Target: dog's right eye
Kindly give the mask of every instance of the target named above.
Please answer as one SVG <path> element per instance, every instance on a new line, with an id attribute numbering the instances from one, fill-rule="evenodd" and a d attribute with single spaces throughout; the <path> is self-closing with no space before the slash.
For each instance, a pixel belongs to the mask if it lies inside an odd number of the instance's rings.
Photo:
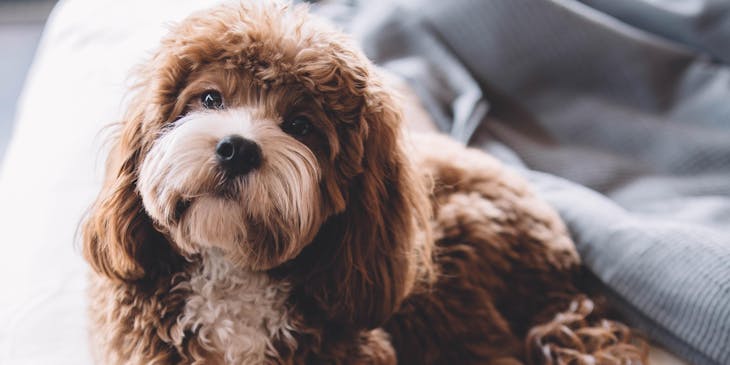
<path id="1" fill-rule="evenodd" d="M 223 99 L 221 95 L 218 91 L 213 90 L 209 90 L 201 94 L 201 103 L 205 109 L 223 109 Z"/>

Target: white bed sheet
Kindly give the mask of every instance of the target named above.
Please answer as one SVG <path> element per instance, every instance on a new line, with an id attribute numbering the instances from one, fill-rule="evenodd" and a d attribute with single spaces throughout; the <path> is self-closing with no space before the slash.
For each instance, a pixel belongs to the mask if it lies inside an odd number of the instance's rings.
<path id="1" fill-rule="evenodd" d="M 128 76 L 131 68 L 144 60 L 165 32 L 167 24 L 183 18 L 191 12 L 220 1 L 172 0 L 61 0 L 49 20 L 19 103 L 14 134 L 0 172 L 0 243 L 3 247 L 0 268 L 0 364 L 65 364 L 82 365 L 91 363 L 87 341 L 85 292 L 87 268 L 81 257 L 75 234 L 78 223 L 100 186 L 104 157 L 104 126 L 118 120 L 123 112 L 125 91 L 130 83 Z M 654 352 L 656 364 L 674 363 L 675 359 L 663 352 Z"/>

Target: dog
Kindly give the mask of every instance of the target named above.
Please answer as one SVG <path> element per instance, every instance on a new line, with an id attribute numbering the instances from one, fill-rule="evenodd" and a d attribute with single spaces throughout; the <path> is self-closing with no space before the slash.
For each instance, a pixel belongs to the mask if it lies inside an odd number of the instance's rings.
<path id="1" fill-rule="evenodd" d="M 488 155 L 437 135 L 411 135 L 404 131 L 400 102 L 387 80 L 346 35 L 308 13 L 307 7 L 267 2 L 218 6 L 195 14 L 173 27 L 152 57 L 137 73 L 139 81 L 107 160 L 105 183 L 82 224 L 83 254 L 92 269 L 90 280 L 91 341 L 96 363 L 109 364 L 638 364 L 647 361 L 640 339 L 626 325 L 606 319 L 603 307 L 579 290 L 580 260 L 559 216 L 532 192 L 524 180 Z"/>

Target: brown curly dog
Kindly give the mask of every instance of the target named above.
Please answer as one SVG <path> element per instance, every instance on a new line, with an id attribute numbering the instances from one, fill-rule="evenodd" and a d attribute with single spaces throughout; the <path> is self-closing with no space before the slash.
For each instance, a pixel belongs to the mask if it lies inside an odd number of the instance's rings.
<path id="1" fill-rule="evenodd" d="M 307 8 L 264 2 L 221 6 L 189 17 L 174 28 L 139 74 L 139 84 L 108 159 L 106 181 L 83 226 L 84 255 L 93 269 L 91 289 L 92 340 L 96 361 L 103 364 L 506 364 L 623 364 L 644 362 L 645 352 L 627 327 L 602 318 L 601 310 L 575 286 L 580 266 L 574 246 L 555 212 L 532 193 L 524 181 L 490 157 L 438 136 L 404 136 L 398 102 L 378 71 L 346 36 L 307 14 Z"/>

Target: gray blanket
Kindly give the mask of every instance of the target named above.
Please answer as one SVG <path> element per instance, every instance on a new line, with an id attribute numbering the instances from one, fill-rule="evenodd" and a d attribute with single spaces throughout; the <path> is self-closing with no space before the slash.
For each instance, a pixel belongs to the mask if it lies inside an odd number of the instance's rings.
<path id="1" fill-rule="evenodd" d="M 368 54 L 380 64 L 405 77 L 412 84 L 441 129 L 464 142 L 485 149 L 524 172 L 545 198 L 558 209 L 570 228 L 586 266 L 605 284 L 607 292 L 630 323 L 642 329 L 653 339 L 694 364 L 730 364 L 730 67 L 730 2 L 721 0 L 467 0 L 445 1 L 410 0 L 398 5 L 367 2 L 359 6 L 330 6 L 327 10 L 361 38 Z"/>

